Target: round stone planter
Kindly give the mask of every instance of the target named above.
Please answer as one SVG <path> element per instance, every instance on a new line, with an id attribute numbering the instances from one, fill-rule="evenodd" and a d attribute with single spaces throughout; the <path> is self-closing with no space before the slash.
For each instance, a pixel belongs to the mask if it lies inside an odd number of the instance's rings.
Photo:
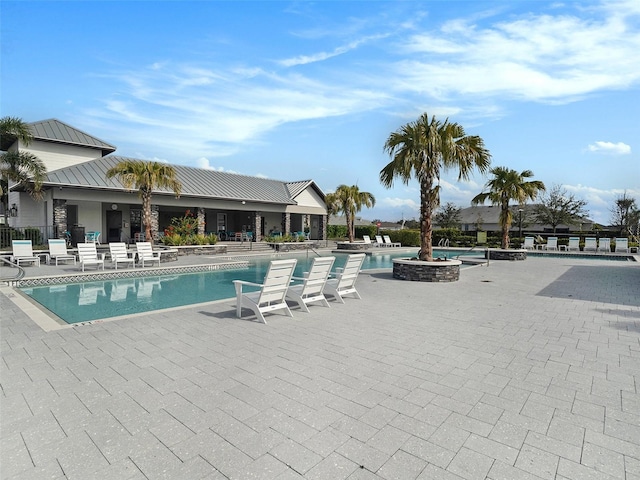
<path id="1" fill-rule="evenodd" d="M 506 260 L 513 261 L 526 260 L 527 256 L 527 251 L 523 249 L 488 249 L 485 253 L 485 258 L 492 260 Z"/>
<path id="2" fill-rule="evenodd" d="M 369 244 L 362 242 L 337 242 L 337 249 L 339 250 L 360 251 L 364 251 L 370 249 L 373 245 L 369 243 Z"/>
<path id="3" fill-rule="evenodd" d="M 393 259 L 393 277 L 402 280 L 428 282 L 454 282 L 459 280 L 461 260 L 426 261 L 416 260 L 405 258 L 400 259 Z"/>

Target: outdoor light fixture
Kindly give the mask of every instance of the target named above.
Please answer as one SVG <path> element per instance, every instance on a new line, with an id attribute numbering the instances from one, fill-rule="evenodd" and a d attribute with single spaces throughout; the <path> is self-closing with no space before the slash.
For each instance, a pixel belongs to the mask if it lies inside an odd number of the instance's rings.
<path id="1" fill-rule="evenodd" d="M 522 227 L 522 217 L 523 209 L 521 208 L 518 210 L 519 214 L 519 236 L 521 239 L 523 234 Z"/>
<path id="2" fill-rule="evenodd" d="M 14 202 L 11 206 L 11 207 L 9 210 L 9 216 L 12 217 L 17 217 L 18 215 L 18 209 L 15 203 Z"/>

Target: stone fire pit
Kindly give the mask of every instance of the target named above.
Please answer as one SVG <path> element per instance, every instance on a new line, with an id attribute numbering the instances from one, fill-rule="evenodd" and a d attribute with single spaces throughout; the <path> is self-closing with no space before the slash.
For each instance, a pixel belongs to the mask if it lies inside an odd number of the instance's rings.
<path id="1" fill-rule="evenodd" d="M 459 280 L 460 266 L 463 263 L 459 260 L 443 260 L 425 261 L 408 258 L 393 259 L 393 277 L 398 279 L 411 281 L 434 282 L 453 282 Z"/>

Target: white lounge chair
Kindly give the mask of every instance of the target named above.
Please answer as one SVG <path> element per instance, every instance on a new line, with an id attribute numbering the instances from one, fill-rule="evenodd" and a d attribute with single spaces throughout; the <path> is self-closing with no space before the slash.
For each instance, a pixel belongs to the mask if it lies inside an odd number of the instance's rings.
<path id="1" fill-rule="evenodd" d="M 377 235 L 375 236 L 376 242 L 376 246 L 381 247 L 385 247 L 389 245 L 386 245 L 382 237 L 383 236 Z"/>
<path id="2" fill-rule="evenodd" d="M 57 267 L 59 262 L 73 261 L 74 266 L 76 263 L 76 259 L 75 255 L 68 253 L 66 241 L 63 239 L 48 239 L 49 251 L 49 256 L 50 260 L 55 258 L 55 264 Z"/>
<path id="3" fill-rule="evenodd" d="M 584 252 L 591 251 L 596 252 L 598 249 L 597 239 L 594 237 L 586 237 L 585 239 L 585 243 L 583 249 Z M 601 241 L 602 243 L 602 238 Z"/>
<path id="4" fill-rule="evenodd" d="M 19 266 L 23 263 L 30 263 L 35 265 L 40 266 L 40 256 L 34 255 L 32 245 L 32 240 L 12 240 L 12 249 L 11 262 Z"/>
<path id="5" fill-rule="evenodd" d="M 144 269 L 145 263 L 149 263 L 152 265 L 155 261 L 160 267 L 160 260 L 161 252 L 157 251 L 153 252 L 152 246 L 150 242 L 137 242 L 136 246 L 138 261 Z"/>
<path id="6" fill-rule="evenodd" d="M 535 237 L 525 237 L 524 241 L 523 248 L 528 250 L 531 249 L 531 250 L 535 249 L 534 238 Z"/>
<path id="7" fill-rule="evenodd" d="M 255 314 L 258 320 L 266 324 L 264 314 L 278 310 L 284 310 L 288 316 L 293 316 L 286 301 L 286 294 L 290 284 L 297 261 L 296 259 L 288 259 L 286 260 L 277 260 L 271 261 L 269 267 L 262 284 L 238 280 L 233 281 L 236 291 L 236 314 L 238 318 L 242 318 L 242 307 L 246 307 L 252 310 Z M 244 285 L 249 286 L 259 287 L 260 290 L 248 293 L 241 291 Z"/>
<path id="8" fill-rule="evenodd" d="M 619 237 L 615 238 L 615 252 L 618 253 L 629 253 L 629 251 L 628 238 L 624 237 Z"/>
<path id="9" fill-rule="evenodd" d="M 557 251 L 558 249 L 558 244 L 557 246 L 558 238 L 556 237 L 548 237 L 547 239 L 546 250 L 553 250 Z"/>
<path id="10" fill-rule="evenodd" d="M 77 243 L 78 254 L 78 258 L 83 272 L 85 271 L 85 266 L 95 265 L 97 269 L 101 267 L 104 271 L 104 258 L 105 254 L 103 253 L 98 254 L 97 249 L 95 243 Z"/>
<path id="11" fill-rule="evenodd" d="M 611 238 L 603 237 L 599 239 L 599 244 L 597 250 L 597 251 L 605 253 L 610 253 L 611 251 Z"/>
<path id="12" fill-rule="evenodd" d="M 309 272 L 305 272 L 304 278 L 292 277 L 293 280 L 301 280 L 304 282 L 299 285 L 293 285 L 289 287 L 286 294 L 286 298 L 293 301 L 298 304 L 303 311 L 309 312 L 307 305 L 318 302 L 328 307 L 330 306 L 323 292 L 326 283 L 336 258 L 331 256 L 329 257 L 317 257 L 313 259 Z"/>
<path id="13" fill-rule="evenodd" d="M 392 242 L 388 234 L 383 236 L 384 244 L 391 247 L 400 247 L 402 243 L 398 242 Z"/>
<path id="14" fill-rule="evenodd" d="M 369 235 L 363 235 L 363 240 L 365 244 L 372 244 L 371 239 Z"/>
<path id="15" fill-rule="evenodd" d="M 366 255 L 364 254 L 353 254 L 348 256 L 347 260 L 344 267 L 340 269 L 336 269 L 336 278 L 330 278 L 326 283 L 324 293 L 334 297 L 337 302 L 344 303 L 343 296 L 352 295 L 359 299 L 361 298 L 355 287 L 356 282 Z"/>
<path id="16" fill-rule="evenodd" d="M 570 237 L 569 240 L 567 247 L 567 251 L 579 251 L 580 249 L 579 245 L 580 239 L 579 237 Z"/>
<path id="17" fill-rule="evenodd" d="M 128 252 L 126 244 L 123 242 L 113 242 L 109 243 L 110 255 L 110 259 L 116 270 L 117 270 L 119 264 L 130 264 L 132 268 L 135 268 L 135 257 Z"/>

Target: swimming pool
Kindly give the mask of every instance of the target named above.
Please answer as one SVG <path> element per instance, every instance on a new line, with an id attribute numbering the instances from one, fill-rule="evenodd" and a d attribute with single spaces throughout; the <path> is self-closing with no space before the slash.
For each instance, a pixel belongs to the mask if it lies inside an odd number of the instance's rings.
<path id="1" fill-rule="evenodd" d="M 72 324 L 141 313 L 226 299 L 235 297 L 234 280 L 243 280 L 258 283 L 262 282 L 271 258 L 252 258 L 248 268 L 243 268 L 171 275 L 155 276 L 33 287 L 19 288 L 22 292 L 68 324 Z M 392 259 L 413 254 L 405 252 L 401 253 L 367 255 L 362 270 L 383 269 L 392 269 Z M 308 271 L 313 257 L 290 255 L 298 260 L 294 276 L 302 276 L 303 272 Z M 338 254 L 333 269 L 343 266 L 347 256 Z M 445 255 L 445 251 L 438 251 L 433 254 L 438 256 Z"/>

